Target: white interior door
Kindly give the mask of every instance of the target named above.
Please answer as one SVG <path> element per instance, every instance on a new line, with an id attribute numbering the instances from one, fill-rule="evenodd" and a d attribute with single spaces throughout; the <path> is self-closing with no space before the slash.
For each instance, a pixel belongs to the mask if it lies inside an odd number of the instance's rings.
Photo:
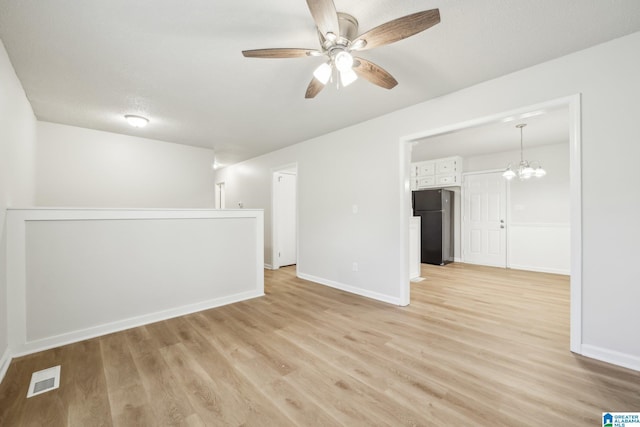
<path id="1" fill-rule="evenodd" d="M 465 176 L 464 181 L 462 221 L 463 225 L 463 258 L 464 262 L 491 266 L 506 267 L 506 182 L 502 176 L 502 172 L 471 174 Z"/>
<path id="2" fill-rule="evenodd" d="M 274 242 L 276 246 L 274 268 L 282 266 L 292 265 L 297 263 L 296 212 L 296 186 L 297 176 L 291 173 L 277 172 L 274 178 L 274 200 L 275 204 L 274 208 L 276 237 Z"/>

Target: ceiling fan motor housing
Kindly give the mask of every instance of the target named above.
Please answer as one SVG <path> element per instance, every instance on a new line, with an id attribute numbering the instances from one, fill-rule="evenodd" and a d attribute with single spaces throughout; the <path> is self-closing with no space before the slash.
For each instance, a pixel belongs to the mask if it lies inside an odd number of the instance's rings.
<path id="1" fill-rule="evenodd" d="M 326 39 L 325 35 L 318 31 L 320 43 L 325 49 L 329 49 L 333 45 L 348 46 L 352 40 L 356 38 L 358 34 L 358 22 L 356 18 L 346 13 L 338 12 L 338 17 L 339 31 L 340 33 L 334 41 Z"/>

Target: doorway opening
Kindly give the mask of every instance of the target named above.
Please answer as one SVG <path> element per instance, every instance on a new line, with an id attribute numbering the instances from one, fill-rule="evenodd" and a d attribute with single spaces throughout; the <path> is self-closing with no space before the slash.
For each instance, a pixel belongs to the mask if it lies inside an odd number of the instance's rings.
<path id="1" fill-rule="evenodd" d="M 226 204 L 225 203 L 226 196 L 225 193 L 225 183 L 223 182 L 218 182 L 220 183 L 216 183 L 215 192 L 215 208 L 218 209 L 225 209 Z"/>
<path id="2" fill-rule="evenodd" d="M 424 139 L 448 134 L 493 123 L 508 122 L 528 118 L 545 111 L 564 108 L 568 111 L 569 125 L 569 205 L 570 261 L 569 265 L 570 275 L 570 351 L 582 354 L 582 314 L 581 297 L 582 290 L 581 211 L 581 187 L 580 152 L 581 148 L 580 133 L 580 94 L 575 95 L 468 121 L 407 136 L 400 139 L 402 200 L 401 237 L 403 241 L 403 257 L 406 267 L 403 275 L 401 297 L 402 306 L 410 303 L 409 257 L 409 224 L 412 213 L 411 199 L 412 181 L 410 164 L 412 149 L 416 142 Z"/>
<path id="3" fill-rule="evenodd" d="M 285 266 L 297 265 L 298 252 L 297 247 L 297 165 L 291 164 L 272 170 L 272 238 L 271 269 L 275 270 Z"/>

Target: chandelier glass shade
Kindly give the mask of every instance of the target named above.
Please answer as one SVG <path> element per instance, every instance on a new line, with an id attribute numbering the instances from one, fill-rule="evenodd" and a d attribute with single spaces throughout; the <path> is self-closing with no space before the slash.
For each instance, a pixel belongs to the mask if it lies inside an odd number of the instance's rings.
<path id="1" fill-rule="evenodd" d="M 540 178 L 546 175 L 546 171 L 542 167 L 539 162 L 531 162 L 524 160 L 523 151 L 523 129 L 527 124 L 519 124 L 515 126 L 520 129 L 520 161 L 515 170 L 510 163 L 502 175 L 505 179 L 509 181 L 516 177 L 517 177 L 521 180 L 528 180 L 533 177 Z"/>

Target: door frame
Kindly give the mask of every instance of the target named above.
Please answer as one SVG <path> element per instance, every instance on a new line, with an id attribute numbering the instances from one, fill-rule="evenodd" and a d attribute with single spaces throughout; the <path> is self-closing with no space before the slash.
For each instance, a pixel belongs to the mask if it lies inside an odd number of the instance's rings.
<path id="1" fill-rule="evenodd" d="M 437 128 L 427 129 L 421 132 L 399 138 L 399 173 L 398 180 L 401 208 L 400 228 L 401 258 L 404 267 L 400 279 L 400 305 L 408 305 L 410 301 L 409 254 L 409 219 L 411 215 L 410 165 L 412 145 L 421 139 L 508 119 L 516 119 L 529 112 L 562 107 L 568 107 L 569 113 L 570 217 L 571 236 L 570 295 L 570 350 L 575 353 L 582 354 L 582 226 L 581 160 L 581 93 L 490 115 Z"/>
<path id="2" fill-rule="evenodd" d="M 273 270 L 277 270 L 280 268 L 279 261 L 279 257 L 277 256 L 278 248 L 278 231 L 276 217 L 277 219 L 278 207 L 276 201 L 276 185 L 277 175 L 288 171 L 295 170 L 296 182 L 296 189 L 295 187 L 296 196 L 296 274 L 298 267 L 298 251 L 299 245 L 298 196 L 298 164 L 295 162 L 277 167 L 271 169 L 271 264 L 265 264 L 265 268 Z"/>
<path id="3" fill-rule="evenodd" d="M 460 239 L 461 249 L 460 256 L 461 262 L 465 262 L 464 249 L 465 226 L 464 225 L 464 210 L 465 205 L 464 201 L 465 191 L 465 180 L 468 175 L 480 175 L 494 173 L 499 173 L 505 171 L 502 169 L 490 169 L 492 170 L 487 170 L 468 172 L 462 173 L 462 184 L 460 194 Z M 504 243 L 505 249 L 505 267 L 509 269 L 509 234 L 510 212 L 509 208 L 510 204 L 510 186 L 505 183 L 505 239 Z"/>
<path id="4" fill-rule="evenodd" d="M 216 209 L 226 209 L 226 186 L 225 181 L 215 182 L 214 197 L 215 197 L 214 204 Z"/>

